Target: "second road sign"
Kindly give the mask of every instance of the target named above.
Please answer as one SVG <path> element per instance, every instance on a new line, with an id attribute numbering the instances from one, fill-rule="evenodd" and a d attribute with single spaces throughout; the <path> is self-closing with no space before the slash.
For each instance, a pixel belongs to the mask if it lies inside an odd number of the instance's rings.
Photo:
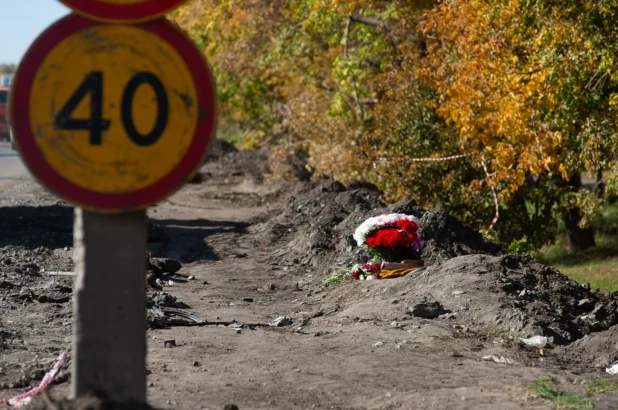
<path id="1" fill-rule="evenodd" d="M 78 13 L 95 20 L 110 22 L 118 22 L 131 23 L 148 21 L 162 16 L 185 2 L 187 0 L 59 0 L 63 3 Z"/>
<path id="2" fill-rule="evenodd" d="M 74 14 L 59 21 L 40 36 L 27 53 L 18 70 L 12 94 L 12 120 L 17 145 L 27 166 L 40 181 L 61 196 L 79 206 L 109 212 L 119 212 L 141 209 L 171 194 L 190 178 L 200 165 L 214 131 L 216 112 L 216 97 L 213 79 L 200 51 L 173 25 L 163 20 L 136 26 L 100 24 Z"/>

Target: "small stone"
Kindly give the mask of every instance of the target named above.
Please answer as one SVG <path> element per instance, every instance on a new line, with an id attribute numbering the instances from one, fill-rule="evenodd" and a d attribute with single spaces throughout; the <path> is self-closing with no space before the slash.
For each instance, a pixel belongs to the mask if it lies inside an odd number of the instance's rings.
<path id="1" fill-rule="evenodd" d="M 400 344 L 396 344 L 395 347 L 397 349 L 401 349 L 402 347 L 402 345 Z"/>
<path id="2" fill-rule="evenodd" d="M 198 361 L 194 361 L 193 364 L 194 367 L 199 367 L 200 363 Z"/>
<path id="3" fill-rule="evenodd" d="M 223 410 L 239 410 L 239 407 L 236 405 L 232 404 L 228 404 L 226 405 L 225 405 Z"/>
<path id="4" fill-rule="evenodd" d="M 424 297 L 422 301 L 408 308 L 408 313 L 413 315 L 413 316 L 431 319 L 436 318 L 441 315 L 444 311 L 442 304 L 437 301 Z"/>
<path id="5" fill-rule="evenodd" d="M 380 341 L 377 342 L 373 345 L 376 347 L 380 347 L 384 345 L 384 342 Z"/>
<path id="6" fill-rule="evenodd" d="M 390 326 L 394 328 L 400 328 L 401 326 L 400 322 L 394 321 L 390 323 Z"/>
<path id="7" fill-rule="evenodd" d="M 192 275 L 188 277 L 188 280 L 195 280 L 196 279 L 195 276 Z"/>
<path id="8" fill-rule="evenodd" d="M 171 348 L 175 346 L 177 346 L 176 343 L 176 341 L 174 339 L 164 340 L 164 347 L 167 348 Z"/>
<path id="9" fill-rule="evenodd" d="M 452 294 L 452 296 L 458 296 L 466 293 L 463 291 L 456 290 L 458 291 L 453 291 Z"/>
<path id="10" fill-rule="evenodd" d="M 237 334 L 241 334 L 242 332 L 242 330 L 240 329 L 235 329 L 235 333 Z"/>
<path id="11" fill-rule="evenodd" d="M 593 308 L 594 304 L 591 300 L 586 298 L 587 299 L 583 299 L 578 302 L 578 307 L 582 309 L 589 309 Z"/>
<path id="12" fill-rule="evenodd" d="M 250 297 L 247 297 L 243 298 L 243 301 L 246 302 L 253 302 L 254 300 L 254 299 Z"/>

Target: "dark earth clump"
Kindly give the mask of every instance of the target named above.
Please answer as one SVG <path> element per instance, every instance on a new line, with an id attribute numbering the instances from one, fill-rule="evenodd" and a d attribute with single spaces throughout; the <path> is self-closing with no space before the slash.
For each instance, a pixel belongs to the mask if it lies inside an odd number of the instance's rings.
<path id="1" fill-rule="evenodd" d="M 432 319 L 437 317 L 444 313 L 444 309 L 441 303 L 437 301 L 427 297 L 423 297 L 421 301 L 409 307 L 408 312 L 410 314 L 417 317 Z"/>

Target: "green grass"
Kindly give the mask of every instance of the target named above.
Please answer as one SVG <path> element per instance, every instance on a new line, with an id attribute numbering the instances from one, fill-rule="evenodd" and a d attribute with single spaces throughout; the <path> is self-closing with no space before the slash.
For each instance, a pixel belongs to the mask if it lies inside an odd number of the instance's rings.
<path id="1" fill-rule="evenodd" d="M 593 379 L 588 384 L 587 392 L 591 394 L 597 394 L 604 393 L 609 391 L 618 390 L 618 380 L 598 379 Z"/>
<path id="2" fill-rule="evenodd" d="M 539 397 L 550 401 L 560 409 L 572 409 L 576 410 L 581 409 L 593 409 L 593 405 L 591 401 L 587 399 L 574 394 L 567 393 L 559 389 L 552 383 L 546 380 L 536 380 L 533 385 L 533 392 Z"/>
<path id="3" fill-rule="evenodd" d="M 599 288 L 604 292 L 618 291 L 618 203 L 607 207 L 602 217 L 596 220 L 597 232 L 595 236 L 596 246 L 581 252 L 569 253 L 564 236 L 559 237 L 556 243 L 544 247 L 534 254 L 540 261 L 556 268 L 569 277 L 580 283 L 589 282 L 592 288 Z"/>

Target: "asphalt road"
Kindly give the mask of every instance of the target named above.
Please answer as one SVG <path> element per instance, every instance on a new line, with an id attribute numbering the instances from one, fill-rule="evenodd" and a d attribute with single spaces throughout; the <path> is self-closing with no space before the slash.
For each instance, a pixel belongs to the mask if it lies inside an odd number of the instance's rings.
<path id="1" fill-rule="evenodd" d="M 17 151 L 12 150 L 9 143 L 0 143 L 0 190 L 5 190 L 23 181 L 26 181 L 31 179 L 30 175 L 28 171 L 21 160 Z"/>

